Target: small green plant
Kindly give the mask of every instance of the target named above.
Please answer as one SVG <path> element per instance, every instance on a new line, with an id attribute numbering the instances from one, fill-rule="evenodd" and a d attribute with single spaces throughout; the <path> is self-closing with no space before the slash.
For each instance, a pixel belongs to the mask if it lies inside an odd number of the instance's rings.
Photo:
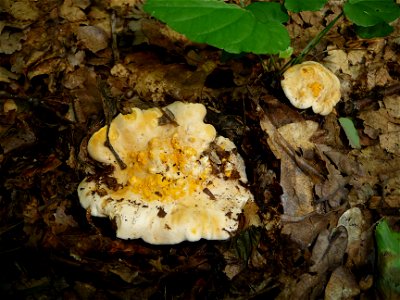
<path id="1" fill-rule="evenodd" d="M 353 148 L 360 149 L 361 147 L 360 143 L 360 139 L 356 128 L 355 127 L 353 122 L 351 118 L 342 117 L 338 119 L 340 124 L 344 131 L 349 141 L 351 147 Z"/>
<path id="2" fill-rule="evenodd" d="M 349 0 L 344 6 L 344 12 L 347 18 L 355 24 L 355 29 L 358 35 L 363 38 L 369 38 L 386 36 L 393 31 L 393 27 L 388 24 L 397 19 L 400 15 L 400 7 L 393 0 Z"/>
<path id="3" fill-rule="evenodd" d="M 378 286 L 385 299 L 400 299 L 400 232 L 391 229 L 386 219 L 382 219 L 378 224 L 376 228 L 375 235 L 378 252 L 378 263 L 379 271 Z"/>
<path id="4" fill-rule="evenodd" d="M 275 2 L 254 2 L 247 6 L 242 6 L 226 3 L 221 0 L 147 0 L 144 6 L 144 10 L 156 18 L 166 23 L 175 30 L 183 34 L 194 42 L 206 43 L 231 53 L 251 52 L 257 54 L 277 54 L 282 53 L 290 47 L 290 40 L 288 32 L 283 24 L 289 20 L 288 11 L 298 12 L 308 10 L 313 11 L 320 10 L 328 0 L 285 0 L 283 4 Z M 400 7 L 392 0 L 348 0 L 344 6 L 344 15 L 354 23 L 356 32 L 363 38 L 379 37 L 390 34 L 394 29 L 388 24 L 400 17 Z M 307 50 L 311 50 L 322 36 L 320 36 L 311 43 Z M 343 14 L 326 26 L 328 30 L 332 27 Z"/>

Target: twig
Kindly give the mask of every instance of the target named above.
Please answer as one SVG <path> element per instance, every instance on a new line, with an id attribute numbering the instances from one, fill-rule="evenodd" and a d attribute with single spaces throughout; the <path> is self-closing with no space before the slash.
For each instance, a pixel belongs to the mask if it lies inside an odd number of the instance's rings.
<path id="1" fill-rule="evenodd" d="M 114 60 L 114 62 L 119 62 L 120 58 L 119 53 L 117 40 L 116 25 L 117 20 L 116 17 L 115 11 L 113 9 L 111 16 L 111 25 L 112 43 L 112 48 Z"/>
<path id="2" fill-rule="evenodd" d="M 293 161 L 304 173 L 310 176 L 318 182 L 324 181 L 324 177 L 320 174 L 318 170 L 311 165 L 307 160 L 297 154 L 295 150 L 280 133 L 272 122 L 268 115 L 265 113 L 258 103 L 256 109 L 260 114 L 260 122 L 262 129 L 268 133 L 275 143 L 279 145 L 282 149 Z"/>
<path id="3" fill-rule="evenodd" d="M 105 116 L 107 129 L 106 134 L 106 140 L 104 144 L 107 148 L 108 147 L 111 152 L 115 158 L 119 166 L 122 170 L 127 168 L 127 166 L 113 147 L 110 141 L 109 135 L 110 127 L 113 118 L 115 114 L 115 108 L 110 105 L 111 101 L 111 100 L 108 96 L 103 83 L 99 77 L 98 79 L 98 86 L 100 90 L 101 97 Z"/>
<path id="4" fill-rule="evenodd" d="M 284 73 L 289 67 L 294 65 L 300 63 L 304 58 L 311 50 L 315 48 L 315 46 L 319 43 L 322 38 L 336 23 L 344 14 L 342 11 L 338 16 L 334 19 L 320 32 L 312 39 L 297 57 L 293 58 L 286 63 L 280 72 L 280 75 Z"/>

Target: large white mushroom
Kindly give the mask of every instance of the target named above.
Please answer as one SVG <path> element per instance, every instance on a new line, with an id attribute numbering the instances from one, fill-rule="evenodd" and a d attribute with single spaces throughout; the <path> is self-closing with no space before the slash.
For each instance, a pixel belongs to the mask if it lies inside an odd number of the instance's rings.
<path id="1" fill-rule="evenodd" d="M 206 112 L 204 105 L 175 102 L 162 109 L 158 108 L 143 110 L 135 108 L 132 113 L 125 115 L 120 114 L 112 121 L 109 131 L 109 137 L 112 147 L 128 168 L 121 169 L 114 154 L 105 146 L 107 127 L 103 127 L 91 137 L 88 146 L 89 156 L 102 163 L 111 165 L 115 168 L 109 178 L 89 176 L 80 183 L 78 193 L 81 205 L 94 216 L 111 218 L 116 223 L 118 237 L 124 239 L 141 239 L 152 244 L 175 244 L 186 240 L 196 241 L 202 238 L 212 240 L 221 240 L 229 238 L 238 229 L 238 217 L 247 201 L 253 201 L 252 193 L 244 186 L 247 181 L 244 162 L 238 153 L 235 146 L 229 139 L 216 135 L 216 131 L 212 125 L 203 122 Z M 110 186 L 106 183 L 112 181 L 116 184 Z"/>
<path id="2" fill-rule="evenodd" d="M 340 86 L 340 81 L 336 75 L 319 63 L 312 61 L 307 61 L 300 64 L 294 65 L 285 71 L 281 83 L 282 88 L 286 96 L 293 105 L 297 108 L 304 109 L 312 107 L 313 111 L 318 114 L 324 115 L 328 115 L 339 101 L 341 97 Z"/>

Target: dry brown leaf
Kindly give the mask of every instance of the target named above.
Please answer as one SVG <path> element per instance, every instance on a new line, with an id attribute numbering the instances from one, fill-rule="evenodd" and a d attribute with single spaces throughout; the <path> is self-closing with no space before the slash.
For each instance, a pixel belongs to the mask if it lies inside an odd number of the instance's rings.
<path id="1" fill-rule="evenodd" d="M 342 176 L 345 175 L 359 174 L 359 170 L 357 164 L 346 155 L 328 146 L 321 144 L 316 145 L 317 151 L 322 160 L 323 160 L 328 171 L 327 179 L 323 182 L 316 184 L 315 189 L 316 195 L 320 197 L 318 201 L 327 201 L 332 208 L 336 208 L 340 206 L 343 200 L 347 199 L 348 192 L 349 192 L 346 186 L 350 180 L 350 176 Z"/>
<path id="2" fill-rule="evenodd" d="M 384 182 L 383 191 L 383 196 L 384 200 L 389 207 L 394 208 L 400 208 L 400 171 L 398 171 Z"/>
<path id="3" fill-rule="evenodd" d="M 88 49 L 94 53 L 95 53 L 108 47 L 108 38 L 106 33 L 101 28 L 94 26 L 84 26 L 82 27 L 78 27 L 76 30 L 77 37 L 80 45 L 87 49 Z"/>
<path id="4" fill-rule="evenodd" d="M 362 73 L 363 69 L 362 61 L 365 60 L 366 50 L 351 50 L 347 52 L 343 50 L 333 49 L 328 51 L 328 55 L 324 59 L 324 65 L 328 68 L 333 72 L 337 74 L 341 73 L 341 77 L 343 77 L 343 74 L 349 75 L 352 81 L 353 81 L 359 78 Z"/>
<path id="5" fill-rule="evenodd" d="M 33 130 L 25 120 L 17 120 L 13 130 L 9 130 L 7 134 L 2 135 L 0 139 L 0 145 L 3 150 L 4 155 L 5 154 L 14 150 L 31 145 L 36 141 L 36 136 Z"/>
<path id="6" fill-rule="evenodd" d="M 310 272 L 316 272 L 322 274 L 329 270 L 332 270 L 338 266 L 342 263 L 343 256 L 347 247 L 348 240 L 348 236 L 347 231 L 344 226 L 338 226 L 330 231 L 326 230 L 321 231 L 319 235 L 313 248 L 311 259 L 314 263 L 310 268 Z"/>
<path id="7" fill-rule="evenodd" d="M 81 50 L 74 53 L 69 53 L 67 57 L 67 60 L 70 66 L 72 67 L 76 67 L 84 63 L 85 55 L 85 51 Z"/>
<path id="8" fill-rule="evenodd" d="M 373 110 L 361 112 L 360 117 L 364 122 L 365 128 L 364 132 L 374 139 L 379 138 L 380 145 L 389 152 L 394 154 L 400 156 L 400 107 L 399 103 L 400 96 L 396 95 L 384 97 L 382 106 L 379 110 L 373 111 Z"/>
<path id="9" fill-rule="evenodd" d="M 348 175 L 352 175 L 356 174 L 358 175 L 362 173 L 362 170 L 359 165 L 356 161 L 352 156 L 345 152 L 340 151 L 326 145 L 318 144 L 317 147 L 319 153 L 323 160 L 328 164 L 328 161 L 333 163 L 336 168 L 343 174 Z"/>
<path id="10" fill-rule="evenodd" d="M 382 176 L 386 174 L 388 175 L 394 172 L 397 172 L 400 168 L 400 157 L 395 157 L 378 146 L 371 146 L 362 150 L 357 157 L 357 160 L 365 175 L 376 176 Z"/>
<path id="11" fill-rule="evenodd" d="M 29 20 L 34 21 L 38 19 L 40 15 L 40 12 L 36 6 L 34 2 L 27 0 L 21 0 L 19 1 L 15 1 L 11 6 L 9 10 L 9 13 L 15 18 L 21 20 Z"/>
<path id="12" fill-rule="evenodd" d="M 143 0 L 111 0 L 110 3 L 110 7 L 115 7 L 130 6 L 132 7 L 143 2 Z"/>
<path id="13" fill-rule="evenodd" d="M 376 130 L 378 135 L 383 133 L 387 133 L 388 131 L 388 123 L 390 122 L 390 118 L 386 109 L 384 108 L 380 108 L 379 110 L 375 111 L 365 111 L 360 113 L 360 118 L 364 121 L 364 125 L 368 126 Z"/>
<path id="14" fill-rule="evenodd" d="M 248 85 L 258 95 L 263 88 L 260 80 L 252 81 L 262 72 L 258 60 L 249 55 L 224 63 L 219 62 L 220 52 L 210 47 L 194 44 L 148 16 L 141 9 L 142 0 L 116 0 L 102 1 L 80 0 L 0 0 L 0 42 L 1 56 L 0 81 L 15 101 L 3 97 L 0 101 L 0 161 L 6 186 L 0 194 L 2 217 L 11 213 L 25 222 L 24 230 L 13 229 L 2 236 L 6 241 L 10 235 L 16 256 L 4 242 L 6 254 L 15 259 L 9 264 L 26 271 L 21 278 L 5 283 L 14 298 L 22 295 L 33 298 L 62 293 L 64 297 L 96 298 L 100 296 L 122 298 L 153 298 L 162 295 L 168 298 L 245 298 L 271 298 L 281 291 L 290 299 L 317 299 L 326 298 L 367 297 L 374 292 L 373 230 L 367 230 L 383 214 L 397 212 L 400 207 L 400 120 L 400 96 L 378 98 L 388 92 L 384 85 L 400 79 L 399 21 L 393 23 L 396 32 L 388 39 L 356 40 L 344 17 L 320 42 L 306 59 L 329 62 L 340 77 L 344 101 L 337 108 L 338 114 L 353 116 L 358 130 L 364 126 L 362 150 L 350 150 L 343 142 L 343 132 L 333 114 L 325 118 L 314 118 L 322 128 L 308 141 L 316 147 L 310 150 L 294 146 L 291 141 L 277 143 L 277 155 L 291 154 L 292 160 L 284 164 L 279 178 L 290 194 L 284 194 L 298 206 L 292 216 L 283 213 L 278 200 L 282 191 L 272 170 L 279 168 L 279 162 L 269 150 L 262 154 L 259 148 L 268 148 L 266 141 L 258 142 L 263 133 L 254 121 L 255 115 L 248 104 Z M 237 258 L 237 253 L 225 253 L 228 243 L 201 243 L 154 250 L 132 241 L 122 242 L 110 237 L 108 229 L 100 227 L 104 235 L 93 234 L 98 220 L 89 221 L 89 225 L 72 228 L 76 236 L 65 230 L 85 222 L 84 216 L 72 207 L 42 205 L 74 200 L 75 186 L 80 171 L 93 171 L 86 152 L 85 134 L 96 129 L 103 120 L 104 111 L 95 76 L 103 78 L 110 99 L 118 99 L 118 109 L 126 113 L 134 105 L 153 105 L 152 100 L 193 100 L 205 103 L 217 112 L 208 121 L 238 140 L 243 137 L 252 186 L 259 196 L 257 203 L 263 206 L 261 240 L 246 262 Z M 305 12 L 291 15 L 288 26 L 296 54 L 343 9 L 343 1 L 329 1 L 319 13 Z M 25 265 L 19 255 L 19 248 L 33 256 L 47 247 L 59 266 L 85 271 L 79 279 L 62 273 L 54 280 L 48 276 L 31 281 L 29 264 Z M 282 101 L 272 104 L 261 96 L 262 104 L 268 106 L 269 117 L 275 129 L 287 124 L 302 122 L 308 111 L 301 115 Z M 103 31 L 107 44 L 103 50 L 90 49 L 91 39 L 79 39 L 75 29 L 81 26 L 95 26 Z M 334 235 L 326 236 L 323 231 L 332 232 L 338 223 L 344 225 L 349 233 L 348 244 L 343 255 L 343 245 L 337 242 Z M 258 207 L 248 206 L 242 217 L 244 227 L 259 224 Z M 68 163 L 54 169 L 41 165 L 43 153 L 51 153 Z M 218 86 L 228 73 L 219 70 L 231 72 L 229 80 L 233 85 L 246 87 L 238 93 Z M 202 244 L 210 260 L 189 259 Z M 314 168 L 321 176 L 318 181 L 305 171 L 306 167 Z M 296 202 L 305 189 L 307 193 L 305 209 Z M 261 159 L 265 169 L 257 171 L 254 155 Z M 111 22 L 118 42 L 111 47 Z M 151 53 L 156 47 L 158 55 L 142 57 L 137 51 Z M 38 250 L 26 249 L 21 236 L 27 236 L 27 243 Z M 212 269 L 194 273 L 195 265 Z M 243 120 L 240 99 L 248 109 Z M 356 212 L 354 217 L 342 212 L 349 208 Z M 208 75 L 207 66 L 215 68 L 212 76 Z M 53 107 L 55 102 L 64 103 L 62 109 Z M 121 284 L 125 287 L 120 292 L 113 288 Z M 107 285 L 100 284 L 96 278 L 104 278 Z M 3 223 L 8 229 L 7 218 L 0 218 Z M 311 249 L 313 266 L 309 269 Z M 308 179 L 306 183 L 300 180 L 302 175 Z M 70 194 L 62 192 L 68 185 Z M 120 59 L 115 55 L 114 49 L 119 51 Z M 69 107 L 69 118 L 64 118 Z M 270 137 L 275 133 L 265 130 Z M 41 288 L 38 296 L 36 283 Z M 357 211 L 361 210 L 361 222 Z"/>
<path id="15" fill-rule="evenodd" d="M 301 219 L 297 218 L 292 218 L 285 215 L 281 216 L 283 226 L 282 230 L 282 234 L 287 235 L 294 241 L 303 249 L 305 249 L 311 245 L 314 240 L 323 229 L 336 227 L 339 216 L 344 212 L 343 208 L 339 208 L 338 210 L 330 212 L 326 214 L 322 214 L 314 213 Z"/>
<path id="16" fill-rule="evenodd" d="M 61 203 L 61 205 L 57 206 L 57 207 L 54 213 L 50 214 L 49 215 L 48 224 L 52 229 L 53 234 L 58 234 L 63 232 L 67 230 L 72 227 L 76 227 L 79 225 L 78 224 L 74 219 L 72 215 L 67 215 L 65 212 L 65 204 Z"/>
<path id="17" fill-rule="evenodd" d="M 49 75 L 53 73 L 61 72 L 65 67 L 65 62 L 61 59 L 55 58 L 57 59 L 51 59 L 47 61 L 43 61 L 43 62 L 37 65 L 29 71 L 27 75 L 29 79 L 31 79 L 37 76 L 42 75 Z"/>
<path id="18" fill-rule="evenodd" d="M 73 0 L 64 0 L 64 1 L 60 8 L 60 16 L 65 19 L 71 22 L 81 22 L 86 20 L 86 16 L 84 12 L 82 11 L 80 7 L 74 4 Z"/>
<path id="19" fill-rule="evenodd" d="M 129 58 L 129 62 L 125 66 L 130 73 L 128 80 L 130 86 L 144 99 L 155 101 L 162 101 L 167 98 L 187 101 L 200 98 L 200 96 L 203 92 L 205 79 L 213 69 L 205 70 L 200 67 L 195 71 L 190 70 L 188 66 L 181 64 L 163 64 L 153 57 L 152 61 L 148 61 L 149 57 L 146 53 L 136 53 Z"/>
<path id="20" fill-rule="evenodd" d="M 368 65 L 367 78 L 367 86 L 368 90 L 372 89 L 376 86 L 382 86 L 389 85 L 393 80 L 389 73 L 388 69 L 385 63 L 378 61 L 378 62 Z"/>
<path id="21" fill-rule="evenodd" d="M 334 49 L 329 51 L 327 56 L 324 60 L 324 65 L 334 73 L 339 73 L 337 72 L 341 71 L 347 74 L 351 75 L 349 70 L 347 54 L 342 50 L 338 50 Z"/>
<path id="22" fill-rule="evenodd" d="M 350 268 L 357 267 L 359 268 L 365 266 L 368 262 L 368 255 L 370 255 L 370 251 L 373 246 L 373 239 L 371 227 L 371 216 L 368 217 L 368 211 L 363 211 L 357 207 L 352 207 L 342 214 L 338 221 L 338 226 L 344 226 L 348 233 L 348 242 L 346 252 L 347 253 L 346 266 Z"/>
<path id="23" fill-rule="evenodd" d="M 82 9 L 83 10 L 87 8 L 91 4 L 91 0 L 73 0 L 74 5 Z"/>
<path id="24" fill-rule="evenodd" d="M 328 275 L 328 271 L 337 268 L 341 263 L 346 248 L 347 240 L 347 233 L 344 227 L 337 227 L 330 232 L 327 230 L 323 230 L 317 240 L 313 250 L 312 258 L 315 263 L 310 268 L 309 273 L 303 273 L 297 281 L 295 282 L 286 283 L 284 291 L 279 295 L 277 299 L 318 299 L 325 287 L 325 283 Z"/>
<path id="25" fill-rule="evenodd" d="M 351 207 L 354 207 L 358 205 L 365 205 L 376 193 L 373 186 L 377 182 L 377 178 L 371 176 L 367 179 L 363 178 L 355 177 L 351 179 L 350 183 L 353 187 L 350 191 L 348 195 L 348 201 Z"/>
<path id="26" fill-rule="evenodd" d="M 84 84 L 86 80 L 88 72 L 89 72 L 87 68 L 85 67 L 81 67 L 83 68 L 79 68 L 72 72 L 65 75 L 63 79 L 63 86 L 69 89 L 84 88 Z"/>
<path id="27" fill-rule="evenodd" d="M 318 296 L 321 295 L 324 289 L 326 274 L 317 274 L 303 273 L 297 281 L 285 282 L 285 289 L 283 289 L 276 299 L 279 300 L 302 299 L 312 299 L 310 300 L 318 299 Z"/>
<path id="28" fill-rule="evenodd" d="M 71 95 L 74 99 L 73 106 L 74 116 L 79 123 L 84 123 L 95 116 L 101 116 L 103 112 L 103 106 L 101 98 L 97 85 L 96 73 L 92 69 L 88 68 L 84 68 L 82 74 L 86 75 L 85 76 L 84 87 L 71 90 Z M 86 153 L 86 147 L 83 151 L 81 148 L 81 153 Z M 80 146 L 83 147 L 83 144 Z"/>
<path id="29" fill-rule="evenodd" d="M 283 194 L 281 198 L 284 213 L 291 216 L 304 216 L 314 211 L 313 198 L 313 189 L 314 185 L 312 180 L 297 164 L 293 158 L 282 145 L 277 141 L 284 139 L 293 149 L 305 152 L 314 148 L 314 144 L 309 140 L 318 128 L 318 124 L 312 121 L 306 121 L 284 125 L 275 131 L 265 121 L 261 120 L 260 124 L 263 129 L 270 137 L 268 141 L 270 147 L 276 157 L 281 160 L 281 178 L 280 183 L 283 189 Z"/>
<path id="30" fill-rule="evenodd" d="M 19 76 L 7 70 L 7 69 L 0 66 L 0 82 L 4 82 L 9 83 L 12 81 L 10 80 L 14 80 L 18 79 Z"/>
<path id="31" fill-rule="evenodd" d="M 108 37 L 111 37 L 112 33 L 111 26 L 111 14 L 108 12 L 102 9 L 96 7 L 92 7 L 88 15 L 88 17 L 90 20 L 90 24 L 99 28 L 100 28 L 106 33 Z M 123 24 L 119 24 L 121 25 L 116 29 L 118 29 L 117 33 L 118 33 L 122 30 L 123 26 Z"/>
<path id="32" fill-rule="evenodd" d="M 9 54 L 11 54 L 22 49 L 21 39 L 22 41 L 26 38 L 25 34 L 21 32 L 11 33 L 10 31 L 6 30 L 1 33 L 0 38 L 0 53 Z"/>
<path id="33" fill-rule="evenodd" d="M 395 118 L 397 118 L 400 124 L 400 95 L 394 94 L 395 95 L 388 96 L 383 99 L 383 102 L 386 109 L 390 117 Z"/>
<path id="34" fill-rule="evenodd" d="M 397 155 L 400 156 L 400 125 L 397 125 L 395 130 L 392 131 L 388 133 L 380 135 L 379 137 L 380 145 L 389 152 Z"/>
<path id="35" fill-rule="evenodd" d="M 353 299 L 360 294 L 360 289 L 353 274 L 345 267 L 341 266 L 335 269 L 330 278 L 325 290 L 325 300 L 338 300 Z"/>
<path id="36" fill-rule="evenodd" d="M 182 51 L 183 47 L 194 44 L 184 36 L 185 35 L 180 34 L 161 22 L 152 19 L 140 18 L 142 19 L 131 21 L 129 25 L 130 30 L 134 31 L 136 36 L 134 43 L 137 44 L 143 43 L 147 43 L 169 49 L 172 49 L 178 51 Z"/>
<path id="37" fill-rule="evenodd" d="M 328 202 L 331 208 L 338 208 L 343 202 L 347 197 L 348 193 L 348 189 L 345 187 L 349 180 L 349 179 L 344 177 L 336 170 L 333 172 L 329 171 L 328 178 L 323 183 L 315 185 L 315 194 L 319 197 L 318 202 L 324 201 Z M 328 169 L 334 169 L 329 167 L 328 167 Z"/>

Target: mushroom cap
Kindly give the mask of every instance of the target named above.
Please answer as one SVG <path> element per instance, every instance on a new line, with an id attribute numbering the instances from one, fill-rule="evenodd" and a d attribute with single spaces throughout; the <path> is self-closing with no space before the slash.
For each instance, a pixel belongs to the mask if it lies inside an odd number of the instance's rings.
<path id="1" fill-rule="evenodd" d="M 286 96 L 295 108 L 305 109 L 311 107 L 315 113 L 323 115 L 328 115 L 339 101 L 341 97 L 340 86 L 340 82 L 337 76 L 329 70 L 319 63 L 312 61 L 308 61 L 295 65 L 285 71 L 281 83 L 282 88 Z"/>
<path id="2" fill-rule="evenodd" d="M 91 176 L 83 180 L 77 189 L 81 205 L 94 216 L 107 217 L 115 221 L 117 237 L 124 239 L 141 239 L 152 244 L 175 244 L 185 240 L 196 241 L 202 238 L 213 240 L 221 240 L 229 238 L 238 228 L 238 216 L 246 202 L 254 198 L 244 185 L 247 181 L 243 159 L 237 154 L 236 147 L 229 139 L 216 135 L 215 127 L 202 121 L 207 111 L 203 105 L 176 102 L 162 109 L 156 108 L 144 110 L 135 108 L 131 114 L 118 116 L 110 123 L 109 138 L 114 149 L 128 167 L 122 170 L 111 152 L 105 145 L 107 128 L 103 127 L 92 136 L 88 145 L 88 153 L 97 161 L 114 166 L 113 174 L 95 179 Z M 106 182 L 115 182 L 111 187 Z"/>

